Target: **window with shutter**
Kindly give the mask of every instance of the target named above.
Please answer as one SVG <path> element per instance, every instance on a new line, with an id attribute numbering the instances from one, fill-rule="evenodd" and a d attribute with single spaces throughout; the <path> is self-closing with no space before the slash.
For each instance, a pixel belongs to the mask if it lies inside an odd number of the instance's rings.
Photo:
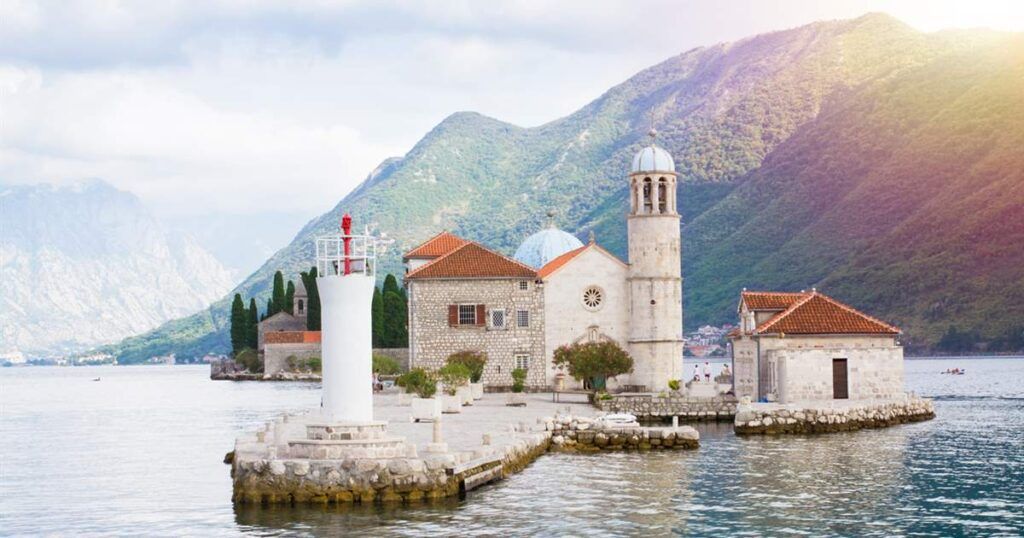
<path id="1" fill-rule="evenodd" d="M 476 310 L 475 305 L 464 305 L 458 305 L 458 314 L 457 325 L 477 325 Z"/>
<path id="2" fill-rule="evenodd" d="M 476 307 L 476 326 L 484 326 L 486 322 L 486 307 L 482 304 L 478 304 Z"/>

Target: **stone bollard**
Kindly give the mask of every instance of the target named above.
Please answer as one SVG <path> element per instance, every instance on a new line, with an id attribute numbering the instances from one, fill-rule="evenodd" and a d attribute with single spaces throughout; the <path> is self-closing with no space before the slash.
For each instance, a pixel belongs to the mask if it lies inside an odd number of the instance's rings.
<path id="1" fill-rule="evenodd" d="M 427 444 L 426 451 L 429 453 L 445 453 L 448 449 L 447 444 L 443 442 L 442 436 L 441 421 L 440 419 L 435 419 L 432 423 L 433 428 L 432 435 L 432 442 Z"/>
<path id="2" fill-rule="evenodd" d="M 672 427 L 674 428 L 678 428 L 679 426 L 679 417 L 675 414 L 672 418 Z"/>
<path id="3" fill-rule="evenodd" d="M 486 433 L 482 435 L 482 445 L 487 446 L 491 445 L 491 434 L 487 433 Z"/>
<path id="4" fill-rule="evenodd" d="M 442 437 L 441 420 L 434 420 L 432 424 L 433 424 L 432 440 L 433 443 L 443 443 Z"/>
<path id="5" fill-rule="evenodd" d="M 265 432 L 263 431 L 257 431 L 257 441 L 261 443 L 265 442 Z"/>

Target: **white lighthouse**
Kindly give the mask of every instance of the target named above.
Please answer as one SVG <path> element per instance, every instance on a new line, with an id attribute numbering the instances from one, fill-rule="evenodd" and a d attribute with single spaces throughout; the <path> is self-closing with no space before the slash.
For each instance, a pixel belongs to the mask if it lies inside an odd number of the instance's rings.
<path id="1" fill-rule="evenodd" d="M 377 239 L 369 235 L 351 235 L 351 216 L 344 215 L 341 232 L 318 237 L 316 242 L 319 298 L 321 302 L 322 356 L 322 413 L 325 419 L 335 422 L 363 423 L 373 421 L 371 304 L 375 284 Z"/>
<path id="2" fill-rule="evenodd" d="M 630 174 L 630 212 L 627 219 L 629 267 L 628 279 L 630 292 L 630 350 L 635 362 L 631 384 L 645 386 L 648 391 L 666 390 L 669 379 L 682 379 L 682 356 L 683 352 L 680 217 L 676 205 L 677 176 L 671 155 L 655 144 L 656 130 L 650 130 L 650 143 L 634 156 Z"/>

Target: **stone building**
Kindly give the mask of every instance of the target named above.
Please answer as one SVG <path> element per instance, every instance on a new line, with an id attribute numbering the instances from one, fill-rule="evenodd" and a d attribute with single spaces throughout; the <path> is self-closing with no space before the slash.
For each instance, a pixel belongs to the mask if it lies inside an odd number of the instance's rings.
<path id="1" fill-rule="evenodd" d="M 451 353 L 467 350 L 486 352 L 488 359 L 482 382 L 489 386 L 508 387 L 512 384 L 511 372 L 518 367 L 528 371 L 527 384 L 536 388 L 545 384 L 543 296 L 535 269 L 446 232 L 436 236 L 404 256 L 405 261 L 427 260 L 416 265 L 405 276 L 409 299 L 410 366 L 439 369 Z"/>
<path id="2" fill-rule="evenodd" d="M 296 284 L 291 313 L 284 311 L 279 312 L 262 320 L 258 324 L 258 335 L 257 350 L 261 355 L 265 352 L 266 334 L 270 332 L 295 331 L 305 331 L 307 327 L 307 313 L 308 301 L 307 292 L 300 278 Z"/>
<path id="3" fill-rule="evenodd" d="M 445 231 L 405 254 L 407 272 L 405 281 L 410 291 L 409 313 L 410 365 L 437 368 L 450 354 L 467 349 L 485 351 L 489 358 L 486 384 L 510 384 L 509 367 L 529 365 L 528 383 L 535 388 L 551 387 L 556 374 L 551 355 L 559 346 L 579 342 L 614 341 L 629 352 L 634 360 L 634 373 L 618 377 L 617 382 L 637 390 L 666 390 L 669 380 L 682 378 L 682 291 L 680 239 L 680 218 L 676 206 L 676 175 L 670 154 L 654 144 L 655 131 L 651 130 L 651 142 L 634 156 L 627 180 L 630 190 L 630 209 L 627 219 L 629 263 L 623 262 L 598 245 L 592 236 L 587 245 L 552 225 L 528 237 L 518 249 L 513 260 Z M 528 327 L 519 326 L 521 311 L 531 319 Z"/>
<path id="4" fill-rule="evenodd" d="M 897 340 L 899 329 L 816 291 L 795 293 L 773 292 L 754 292 L 743 290 L 737 309 L 740 325 L 729 334 L 732 345 L 734 391 L 736 396 L 785 403 L 838 399 L 875 399 L 896 398 L 903 394 L 903 351 Z"/>

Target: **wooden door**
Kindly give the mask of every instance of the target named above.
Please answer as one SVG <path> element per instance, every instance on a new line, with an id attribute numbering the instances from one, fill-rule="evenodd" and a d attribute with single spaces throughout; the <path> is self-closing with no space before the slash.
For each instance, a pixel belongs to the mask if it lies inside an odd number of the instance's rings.
<path id="1" fill-rule="evenodd" d="M 833 369 L 833 395 L 834 399 L 848 399 L 848 382 L 847 359 L 833 359 L 832 363 Z"/>

